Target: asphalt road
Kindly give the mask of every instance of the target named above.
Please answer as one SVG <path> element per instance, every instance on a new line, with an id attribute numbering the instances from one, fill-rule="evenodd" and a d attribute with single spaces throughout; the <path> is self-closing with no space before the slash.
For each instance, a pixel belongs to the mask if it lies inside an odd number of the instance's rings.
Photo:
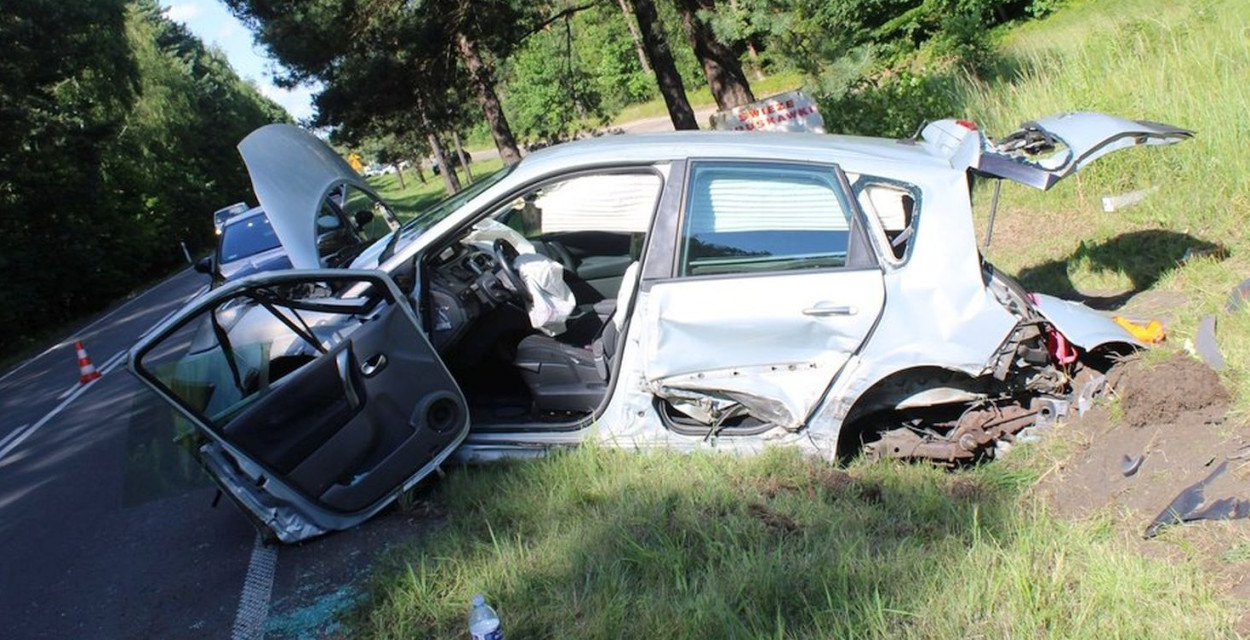
<path id="1" fill-rule="evenodd" d="M 125 370 L 122 353 L 150 328 L 201 289 L 205 276 L 187 270 L 130 299 L 38 356 L 0 376 L 0 638 L 270 638 L 319 636 L 334 628 L 333 614 L 354 602 L 373 556 L 393 541 L 410 538 L 425 526 L 421 518 L 393 510 L 365 527 L 299 547 L 259 548 L 253 528 L 226 499 L 212 509 L 216 490 L 174 442 L 169 410 Z M 73 339 L 81 339 L 104 377 L 81 389 Z"/>

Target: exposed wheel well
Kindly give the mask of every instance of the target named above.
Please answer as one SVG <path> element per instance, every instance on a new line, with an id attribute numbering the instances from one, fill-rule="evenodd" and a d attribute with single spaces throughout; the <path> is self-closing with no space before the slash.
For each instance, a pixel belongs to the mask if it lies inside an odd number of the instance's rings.
<path id="1" fill-rule="evenodd" d="M 857 399 L 845 418 L 838 438 L 837 455 L 842 461 L 848 461 L 859 454 L 865 444 L 876 439 L 879 425 L 872 419 L 874 415 L 913 408 L 965 403 L 985 396 L 990 389 L 989 382 L 960 371 L 938 367 L 917 367 L 892 373 L 875 383 Z"/>

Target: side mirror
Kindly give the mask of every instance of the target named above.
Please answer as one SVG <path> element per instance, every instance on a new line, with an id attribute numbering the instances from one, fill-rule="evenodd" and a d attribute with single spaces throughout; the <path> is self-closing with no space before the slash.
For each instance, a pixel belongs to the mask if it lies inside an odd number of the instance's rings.
<path id="1" fill-rule="evenodd" d="M 362 229 L 374 219 L 374 215 L 372 211 L 361 209 L 363 210 L 356 211 L 353 215 L 354 221 L 357 227 Z"/>
<path id="2" fill-rule="evenodd" d="M 200 259 L 195 263 L 193 268 L 197 272 L 208 275 L 213 275 L 213 258 L 211 255 Z"/>

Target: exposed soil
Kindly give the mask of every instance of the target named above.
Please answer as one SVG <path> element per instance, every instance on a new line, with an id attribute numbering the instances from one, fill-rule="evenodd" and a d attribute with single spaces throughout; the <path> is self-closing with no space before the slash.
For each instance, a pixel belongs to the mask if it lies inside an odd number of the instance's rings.
<path id="1" fill-rule="evenodd" d="M 1226 460 L 1228 469 L 1205 487 L 1203 506 L 1224 498 L 1250 500 L 1250 426 L 1227 417 L 1229 397 L 1218 376 L 1200 361 L 1178 354 L 1163 363 L 1150 365 L 1137 358 L 1116 366 L 1108 376 L 1113 400 L 1101 403 L 1061 431 L 1078 449 L 1048 472 L 1038 487 L 1059 515 L 1076 518 L 1110 517 L 1116 530 L 1140 538 L 1148 526 L 1185 489 L 1211 475 Z M 1250 601 L 1250 519 L 1193 522 L 1167 527 L 1159 537 L 1138 544 L 1144 553 L 1169 557 L 1181 555 L 1198 558 L 1235 597 Z M 1250 635 L 1250 612 L 1241 622 L 1239 632 Z"/>

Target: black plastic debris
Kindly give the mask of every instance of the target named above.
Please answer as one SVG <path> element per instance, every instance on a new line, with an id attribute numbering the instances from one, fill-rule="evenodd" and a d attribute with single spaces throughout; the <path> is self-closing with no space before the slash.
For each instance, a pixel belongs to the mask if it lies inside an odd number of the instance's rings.
<path id="1" fill-rule="evenodd" d="M 1225 363 L 1215 338 L 1216 328 L 1216 318 L 1211 315 L 1205 315 L 1200 320 L 1194 343 L 1195 350 L 1202 360 L 1215 371 L 1219 371 L 1225 369 Z"/>
<path id="2" fill-rule="evenodd" d="M 1133 458 L 1126 454 L 1122 456 L 1121 467 L 1121 472 L 1124 477 L 1129 477 L 1136 474 L 1145 458 L 1145 454 L 1134 457 Z"/>
<path id="3" fill-rule="evenodd" d="M 1182 491 L 1146 528 L 1143 537 L 1147 539 L 1153 538 L 1165 528 L 1172 525 L 1201 520 L 1226 520 L 1250 518 L 1250 500 L 1229 497 L 1216 500 L 1202 509 L 1205 501 L 1204 492 L 1207 486 L 1227 470 L 1229 462 L 1226 460 L 1213 470 L 1207 477 Z"/>

